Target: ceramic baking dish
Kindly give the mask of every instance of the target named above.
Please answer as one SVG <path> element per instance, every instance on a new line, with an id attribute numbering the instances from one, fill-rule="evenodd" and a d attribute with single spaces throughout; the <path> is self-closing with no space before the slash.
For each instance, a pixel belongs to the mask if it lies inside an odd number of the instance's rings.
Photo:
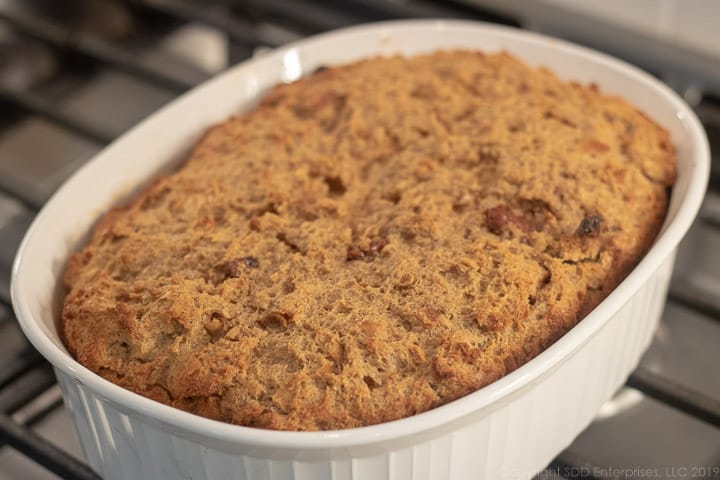
<path id="1" fill-rule="evenodd" d="M 82 168 L 54 196 L 35 219 L 19 249 L 13 272 L 12 295 L 19 322 L 31 342 L 53 365 L 88 462 L 106 479 L 329 479 L 500 479 L 529 478 L 543 467 L 587 426 L 603 402 L 622 384 L 649 343 L 663 307 L 677 245 L 689 227 L 701 203 L 709 170 L 709 151 L 704 131 L 692 111 L 666 86 L 639 70 L 605 55 L 558 40 L 518 30 L 464 21 L 400 21 L 356 27 L 310 38 L 243 63 L 176 100 L 121 137 Z M 276 83 L 292 81 L 322 65 L 331 65 L 379 54 L 409 54 L 454 47 L 509 51 L 531 64 L 547 66 L 564 78 L 597 83 L 603 92 L 622 95 L 668 129 L 678 154 L 678 177 L 663 230 L 648 254 L 615 291 L 564 337 L 527 364 L 485 388 L 436 409 L 408 418 L 369 427 L 325 432 L 280 432 L 230 425 L 186 413 L 142 397 L 102 379 L 73 360 L 57 337 L 56 322 L 62 293 L 59 279 L 68 254 L 80 246 L 97 217 L 162 171 L 178 164 L 207 127 L 253 105 L 265 89 Z"/>

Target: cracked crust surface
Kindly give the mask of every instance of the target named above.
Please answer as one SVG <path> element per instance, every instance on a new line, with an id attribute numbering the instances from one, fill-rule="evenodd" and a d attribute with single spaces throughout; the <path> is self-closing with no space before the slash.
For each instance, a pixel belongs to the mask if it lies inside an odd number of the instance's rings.
<path id="1" fill-rule="evenodd" d="M 409 58 L 377 58 L 320 71 L 296 82 L 273 87 L 254 111 L 229 119 L 206 132 L 180 170 L 155 182 L 128 205 L 112 210 L 99 221 L 88 244 L 70 258 L 65 275 L 67 290 L 60 324 L 65 345 L 82 364 L 117 384 L 158 401 L 211 418 L 254 427 L 293 430 L 325 430 L 367 425 L 409 416 L 463 396 L 509 373 L 548 347 L 604 298 L 648 249 L 662 223 L 675 173 L 675 157 L 668 133 L 620 98 L 605 96 L 594 87 L 561 81 L 546 69 L 533 69 L 506 53 L 447 51 Z"/>

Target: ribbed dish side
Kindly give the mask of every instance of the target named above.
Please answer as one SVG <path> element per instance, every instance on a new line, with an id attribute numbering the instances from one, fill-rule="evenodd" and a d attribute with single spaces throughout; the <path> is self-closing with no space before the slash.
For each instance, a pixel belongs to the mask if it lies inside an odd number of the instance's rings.
<path id="1" fill-rule="evenodd" d="M 290 458 L 273 460 L 231 453 L 237 446 L 228 446 L 228 451 L 204 446 L 201 438 L 192 440 L 175 435 L 170 427 L 161 427 L 139 415 L 127 415 L 64 373 L 56 371 L 66 404 L 73 418 L 82 448 L 89 462 L 106 480 L 134 480 L 140 478 L 166 479 L 184 478 L 196 480 L 232 478 L 250 480 L 356 480 L 369 478 L 395 480 L 467 479 L 510 480 L 530 478 L 571 442 L 576 434 L 587 426 L 601 405 L 619 388 L 636 365 L 649 343 L 661 313 L 673 263 L 673 255 L 661 264 L 656 273 L 607 323 L 596 335 L 540 380 L 488 411 L 481 410 L 471 415 L 452 431 L 439 431 L 435 437 L 406 446 L 389 443 L 378 446 L 385 452 L 362 458 L 349 458 L 348 453 L 326 452 L 330 460 L 310 462 Z"/>

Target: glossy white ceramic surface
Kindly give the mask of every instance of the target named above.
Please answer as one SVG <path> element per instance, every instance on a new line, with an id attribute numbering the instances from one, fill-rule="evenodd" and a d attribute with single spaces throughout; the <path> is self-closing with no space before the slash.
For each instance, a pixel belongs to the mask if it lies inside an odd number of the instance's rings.
<path id="1" fill-rule="evenodd" d="M 87 458 L 106 479 L 168 478 L 327 479 L 433 479 L 444 478 L 503 479 L 528 478 L 543 467 L 590 422 L 598 408 L 624 381 L 648 345 L 662 309 L 674 259 L 675 248 L 695 216 L 703 196 L 709 168 L 709 151 L 703 129 L 690 109 L 667 87 L 643 72 L 607 56 L 551 38 L 507 28 L 460 21 L 399 21 L 356 27 L 310 38 L 240 65 L 197 88 L 163 108 L 109 146 L 72 177 L 45 206 L 29 230 L 19 250 L 13 271 L 12 298 L 23 330 L 34 345 L 53 364 Z M 232 114 L 250 108 L 265 89 L 278 82 L 294 80 L 319 66 L 336 64 L 378 54 L 411 54 L 443 48 L 460 47 L 492 51 L 506 49 L 531 64 L 547 66 L 564 78 L 597 83 L 604 92 L 622 95 L 670 130 L 678 156 L 678 176 L 664 228 L 649 253 L 615 291 L 572 330 L 535 359 L 500 380 L 472 394 L 431 411 L 394 422 L 362 428 L 328 432 L 278 432 L 236 426 L 209 420 L 156 403 L 109 383 L 74 361 L 60 342 L 55 325 L 59 301 L 59 279 L 68 253 L 79 247 L 98 215 L 149 181 L 156 174 L 177 164 L 206 128 Z"/>

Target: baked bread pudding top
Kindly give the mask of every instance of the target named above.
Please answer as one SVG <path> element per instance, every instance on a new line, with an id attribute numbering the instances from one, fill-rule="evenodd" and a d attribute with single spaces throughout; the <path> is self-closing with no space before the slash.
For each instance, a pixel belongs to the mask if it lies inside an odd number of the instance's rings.
<path id="1" fill-rule="evenodd" d="M 112 210 L 100 219 L 89 242 L 69 260 L 65 277 L 67 291 L 60 326 L 65 345 L 80 362 L 108 380 L 147 397 L 207 417 L 247 426 L 288 430 L 324 430 L 363 426 L 410 416 L 466 395 L 514 370 L 552 344 L 604 298 L 647 251 L 662 224 L 675 171 L 675 157 L 668 133 L 622 99 L 601 94 L 595 86 L 563 81 L 546 69 L 532 68 L 507 53 L 488 54 L 472 51 L 442 51 L 410 58 L 374 58 L 320 71 L 300 80 L 272 88 L 253 111 L 231 118 L 207 130 L 178 171 L 155 181 L 128 204 Z"/>

